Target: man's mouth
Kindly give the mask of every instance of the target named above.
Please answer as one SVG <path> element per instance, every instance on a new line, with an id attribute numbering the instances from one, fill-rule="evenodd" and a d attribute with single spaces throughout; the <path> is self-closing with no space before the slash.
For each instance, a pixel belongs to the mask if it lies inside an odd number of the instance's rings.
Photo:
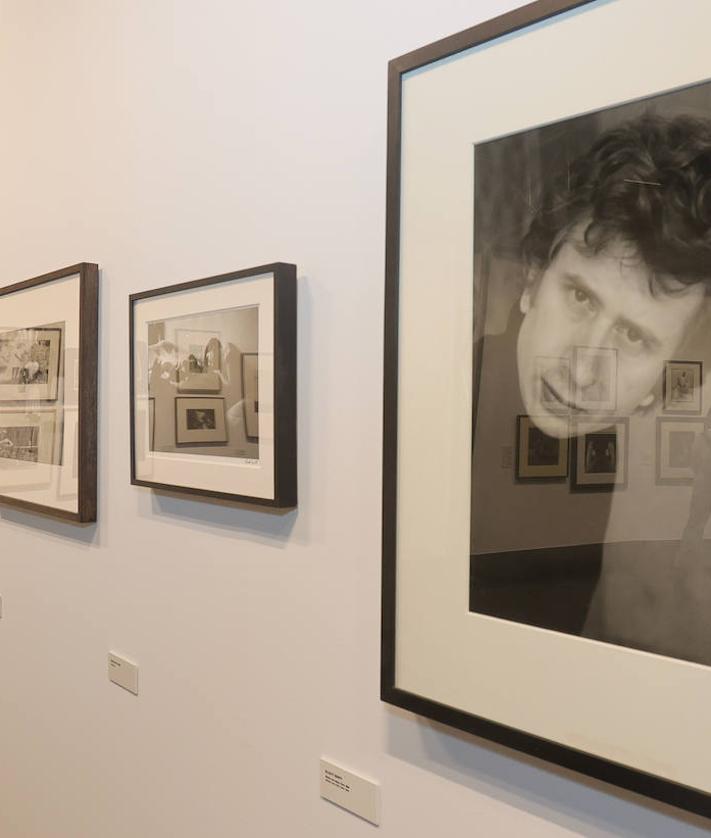
<path id="1" fill-rule="evenodd" d="M 552 386 L 545 378 L 541 378 L 543 393 L 548 397 L 547 400 L 556 402 L 570 411 L 576 413 L 585 413 L 587 411 L 571 401 L 567 399 Z"/>

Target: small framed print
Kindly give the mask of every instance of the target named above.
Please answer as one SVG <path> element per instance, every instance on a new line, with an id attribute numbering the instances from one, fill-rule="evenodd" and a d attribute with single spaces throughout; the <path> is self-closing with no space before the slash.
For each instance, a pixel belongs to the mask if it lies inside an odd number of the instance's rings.
<path id="1" fill-rule="evenodd" d="M 226 445 L 228 440 L 226 428 L 225 407 L 225 398 L 178 397 L 175 401 L 176 417 L 176 445 L 181 446 L 206 445 Z"/>
<path id="2" fill-rule="evenodd" d="M 535 424 L 535 419 L 529 416 L 521 415 L 517 417 L 517 449 L 516 476 L 518 480 L 558 480 L 565 479 L 568 474 L 568 438 L 559 438 L 548 436 Z"/>
<path id="3" fill-rule="evenodd" d="M 7 466 L 8 462 L 19 463 L 34 463 L 52 465 L 60 458 L 61 452 L 58 448 L 58 437 L 55 430 L 56 420 L 56 411 L 51 409 L 38 411 L 0 411 L 0 458 L 4 461 L 3 465 Z"/>
<path id="4" fill-rule="evenodd" d="M 220 332 L 205 330 L 176 329 L 178 353 L 177 383 L 179 392 L 220 392 L 221 386 L 222 341 Z"/>
<path id="5" fill-rule="evenodd" d="M 575 346 L 573 356 L 573 376 L 575 384 L 575 405 L 584 410 L 609 413 L 615 413 L 617 402 L 617 352 L 615 348 L 599 347 Z"/>
<path id="6" fill-rule="evenodd" d="M 137 485 L 284 508 L 296 506 L 296 268 L 291 264 L 276 263 L 135 294 L 130 297 L 132 482 Z"/>
<path id="7" fill-rule="evenodd" d="M 625 488 L 627 484 L 629 421 L 625 418 L 614 420 L 608 427 L 600 428 L 598 423 L 589 420 L 577 419 L 574 424 L 576 432 L 573 441 L 571 489 L 579 491 L 592 490 L 610 491 Z"/>
<path id="8" fill-rule="evenodd" d="M 658 417 L 656 425 L 656 481 L 658 485 L 690 485 L 695 477 L 694 464 L 701 460 L 695 445 L 698 436 L 706 431 L 704 419 Z"/>
<path id="9" fill-rule="evenodd" d="M 672 413 L 701 414 L 703 409 L 702 400 L 702 374 L 703 366 L 701 361 L 678 361 L 670 360 L 665 363 L 663 382 L 663 408 L 665 412 Z"/>
<path id="10" fill-rule="evenodd" d="M 0 401 L 56 401 L 58 394 L 58 386 L 60 371 L 60 357 L 63 327 L 59 326 L 46 326 L 34 328 L 0 331 Z"/>
<path id="11" fill-rule="evenodd" d="M 258 356 L 254 353 L 243 353 L 242 358 L 242 376 L 244 396 L 245 425 L 248 439 L 258 441 L 259 435 L 258 419 L 259 415 L 258 372 Z"/>
<path id="12" fill-rule="evenodd" d="M 88 523 L 96 520 L 98 294 L 98 267 L 94 264 L 82 263 L 0 289 L 0 458 L 0 502 L 21 508 L 53 515 L 78 523 Z"/>

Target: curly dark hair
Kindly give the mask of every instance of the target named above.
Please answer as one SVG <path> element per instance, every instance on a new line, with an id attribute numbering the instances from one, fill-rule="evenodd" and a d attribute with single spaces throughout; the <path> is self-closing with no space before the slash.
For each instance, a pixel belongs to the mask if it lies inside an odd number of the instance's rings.
<path id="1" fill-rule="evenodd" d="M 545 192 L 522 243 L 524 260 L 530 267 L 545 269 L 574 226 L 585 224 L 583 238 L 587 247 L 597 254 L 614 240 L 629 243 L 651 271 L 654 278 L 664 286 L 664 278 L 670 276 L 686 285 L 704 281 L 711 292 L 711 121 L 685 116 L 668 119 L 653 115 L 646 115 L 603 133 L 587 153 L 578 158 Z"/>

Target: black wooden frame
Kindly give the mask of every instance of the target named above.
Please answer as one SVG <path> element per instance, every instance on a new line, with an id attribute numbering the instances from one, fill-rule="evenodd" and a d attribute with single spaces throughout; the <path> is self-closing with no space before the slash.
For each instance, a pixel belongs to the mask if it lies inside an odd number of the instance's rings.
<path id="1" fill-rule="evenodd" d="M 381 700 L 478 736 L 620 787 L 707 817 L 711 817 L 711 796 L 700 791 L 492 721 L 399 688 L 396 683 L 397 471 L 399 287 L 401 156 L 401 117 L 402 75 L 431 63 L 591 3 L 596 0 L 537 0 L 521 8 L 392 60 L 389 65 L 388 86 L 388 119 L 385 312 L 382 553 Z"/>
<path id="2" fill-rule="evenodd" d="M 129 302 L 130 433 L 131 447 L 131 484 L 161 490 L 275 508 L 293 508 L 297 506 L 297 296 L 296 265 L 277 262 L 251 268 L 163 287 L 130 295 Z M 134 346 L 135 341 L 134 304 L 143 299 L 172 294 L 241 279 L 247 279 L 268 273 L 273 274 L 274 306 L 274 498 L 268 498 L 189 487 L 140 479 L 136 477 L 135 404 L 135 369 Z"/>
<path id="3" fill-rule="evenodd" d="M 99 296 L 98 265 L 91 263 L 79 263 L 74 265 L 0 288 L 0 311 L 2 307 L 2 298 L 17 292 L 39 287 L 67 277 L 78 275 L 80 284 L 78 317 L 79 325 L 79 382 L 78 405 L 79 442 L 78 451 L 78 501 L 77 512 L 72 512 L 47 505 L 21 500 L 0 494 L 0 503 L 28 511 L 42 513 L 77 523 L 92 523 L 97 519 L 97 433 L 98 365 L 98 334 Z M 66 383 L 66 365 L 64 371 Z"/>

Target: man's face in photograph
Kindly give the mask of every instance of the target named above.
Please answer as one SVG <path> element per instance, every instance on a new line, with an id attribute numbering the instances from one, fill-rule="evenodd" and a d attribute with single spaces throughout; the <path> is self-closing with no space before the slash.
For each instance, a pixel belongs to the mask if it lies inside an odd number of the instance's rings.
<path id="1" fill-rule="evenodd" d="M 519 304 L 524 317 L 518 337 L 517 354 L 519 382 L 525 409 L 539 428 L 557 439 L 575 434 L 575 418 L 586 418 L 586 431 L 608 427 L 612 411 L 616 416 L 629 416 L 640 406 L 650 405 L 665 360 L 672 359 L 703 305 L 705 294 L 703 283 L 688 285 L 667 278 L 664 288 L 652 279 L 649 268 L 640 260 L 631 246 L 616 240 L 597 254 L 584 245 L 582 228 L 578 227 L 561 246 L 549 265 L 529 282 Z M 617 358 L 611 411 L 590 407 L 610 386 L 610 349 Z"/>

